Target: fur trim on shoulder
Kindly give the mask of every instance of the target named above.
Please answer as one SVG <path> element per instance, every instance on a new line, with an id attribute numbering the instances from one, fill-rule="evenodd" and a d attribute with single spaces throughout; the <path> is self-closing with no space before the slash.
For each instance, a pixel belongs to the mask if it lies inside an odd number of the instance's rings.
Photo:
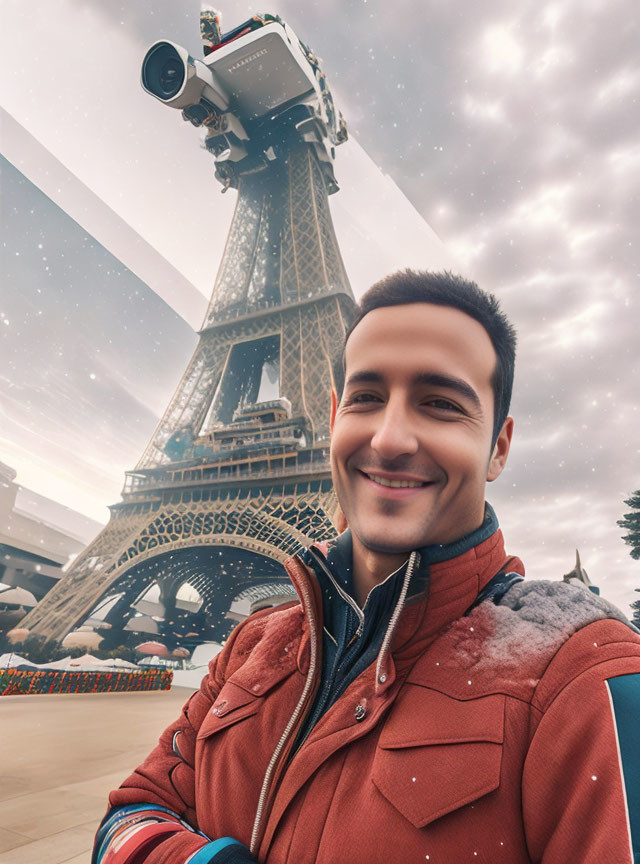
<path id="1" fill-rule="evenodd" d="M 489 601 L 483 602 L 470 613 L 454 622 L 438 643 L 437 656 L 439 668 L 465 670 L 464 682 L 489 689 L 505 687 L 526 697 L 536 685 L 556 653 L 575 632 L 598 620 L 614 619 L 632 627 L 622 613 L 609 602 L 586 590 L 560 582 L 542 581 L 525 581 L 514 584 L 497 605 Z"/>
<path id="2" fill-rule="evenodd" d="M 537 580 L 526 580 L 514 584 L 502 597 L 499 604 L 521 612 L 522 617 L 541 622 L 555 621 L 560 626 L 571 625 L 573 631 L 602 618 L 612 618 L 631 626 L 625 615 L 613 604 L 602 597 L 588 590 L 559 581 Z"/>
<path id="3" fill-rule="evenodd" d="M 561 582 L 537 580 L 524 581 L 513 585 L 501 599 L 498 605 L 482 604 L 492 623 L 492 632 L 483 646 L 482 661 L 509 666 L 518 665 L 535 655 L 543 655 L 550 658 L 573 633 L 598 620 L 613 619 L 631 626 L 621 611 L 608 601 L 589 591 Z"/>

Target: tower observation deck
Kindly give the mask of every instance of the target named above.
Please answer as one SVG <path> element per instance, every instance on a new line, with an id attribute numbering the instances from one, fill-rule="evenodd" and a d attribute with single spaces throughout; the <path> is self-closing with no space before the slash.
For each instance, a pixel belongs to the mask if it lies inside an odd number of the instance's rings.
<path id="1" fill-rule="evenodd" d="M 333 167 L 336 147 L 347 138 L 345 123 L 335 107 L 320 62 L 278 16 L 260 15 L 224 35 L 214 13 L 201 13 L 205 60 L 195 60 L 181 47 L 165 40 L 152 45 L 143 61 L 142 87 L 205 132 L 205 145 L 215 161 L 215 176 L 225 190 L 237 189 L 237 201 L 224 252 L 196 350 L 158 426 L 135 469 L 127 472 L 121 501 L 111 507 L 110 521 L 58 583 L 20 623 L 30 632 L 58 640 L 83 625 L 103 637 L 102 647 L 136 643 L 150 634 L 171 648 L 207 639 L 225 639 L 241 600 L 251 609 L 293 596 L 282 562 L 303 545 L 336 532 L 331 522 L 336 510 L 329 469 L 329 412 L 334 362 L 355 307 L 331 219 L 327 196 L 338 191 Z"/>

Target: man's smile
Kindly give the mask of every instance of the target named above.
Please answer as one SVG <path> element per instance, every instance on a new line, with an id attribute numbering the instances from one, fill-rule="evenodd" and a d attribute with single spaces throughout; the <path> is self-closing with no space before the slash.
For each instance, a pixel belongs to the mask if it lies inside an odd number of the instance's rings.
<path id="1" fill-rule="evenodd" d="M 421 480 L 413 476 L 397 473 L 379 473 L 376 471 L 367 471 L 363 469 L 358 469 L 358 473 L 365 479 L 367 483 L 377 494 L 381 494 L 385 497 L 402 498 L 409 497 L 420 490 L 433 485 L 432 481 Z"/>
<path id="2" fill-rule="evenodd" d="M 367 472 L 363 470 L 362 473 L 374 482 L 384 486 L 396 488 L 402 488 L 407 487 L 412 488 L 421 487 L 427 485 L 427 481 L 421 481 L 399 476 L 395 476 L 383 475 L 372 472 Z"/>

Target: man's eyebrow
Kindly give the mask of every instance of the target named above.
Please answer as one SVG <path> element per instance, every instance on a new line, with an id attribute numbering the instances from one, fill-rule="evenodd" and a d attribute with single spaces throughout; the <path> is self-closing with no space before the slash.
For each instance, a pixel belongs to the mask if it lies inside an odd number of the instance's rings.
<path id="1" fill-rule="evenodd" d="M 346 384 L 373 383 L 383 383 L 383 377 L 381 374 L 374 371 L 363 370 L 363 371 L 352 374 L 347 377 Z"/>
<path id="2" fill-rule="evenodd" d="M 413 383 L 428 386 L 432 386 L 452 390 L 466 398 L 473 404 L 476 409 L 480 411 L 482 407 L 479 397 L 474 389 L 465 380 L 436 373 L 425 373 L 415 376 Z"/>
<path id="3" fill-rule="evenodd" d="M 481 402 L 476 392 L 467 382 L 462 379 L 437 373 L 421 373 L 412 379 L 413 384 L 428 386 L 433 386 L 454 391 L 469 400 L 477 410 L 481 410 Z M 372 370 L 364 370 L 348 376 L 346 384 L 349 385 L 367 383 L 383 383 L 385 378 L 379 373 Z"/>

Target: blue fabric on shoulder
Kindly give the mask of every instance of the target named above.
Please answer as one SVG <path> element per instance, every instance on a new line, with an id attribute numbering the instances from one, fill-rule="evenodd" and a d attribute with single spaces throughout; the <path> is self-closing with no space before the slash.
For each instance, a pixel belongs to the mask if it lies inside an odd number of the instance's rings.
<path id="1" fill-rule="evenodd" d="M 617 738 L 621 772 L 625 790 L 633 861 L 640 861 L 640 747 L 638 742 L 640 725 L 640 673 L 617 676 L 606 681 L 609 692 Z"/>

